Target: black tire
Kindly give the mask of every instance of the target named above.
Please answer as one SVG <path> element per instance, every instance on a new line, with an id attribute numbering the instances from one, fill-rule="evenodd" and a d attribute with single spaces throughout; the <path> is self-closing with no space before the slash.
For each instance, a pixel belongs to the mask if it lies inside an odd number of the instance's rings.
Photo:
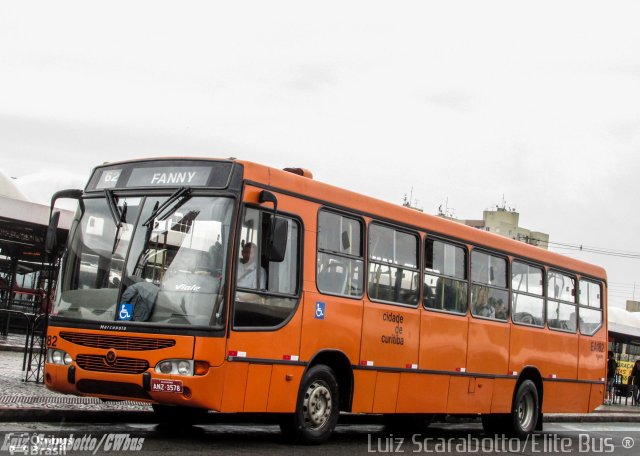
<path id="1" fill-rule="evenodd" d="M 338 421 L 340 412 L 339 395 L 339 387 L 332 369 L 324 365 L 317 365 L 310 368 L 305 374 L 301 382 L 296 405 L 296 412 L 292 415 L 284 415 L 280 421 L 280 427 L 283 434 L 288 438 L 302 444 L 320 444 L 327 440 L 331 435 Z"/>
<path id="2" fill-rule="evenodd" d="M 188 407 L 156 404 L 152 404 L 153 411 L 159 423 L 189 426 L 195 423 L 206 421 L 208 411 L 204 409 Z"/>
<path id="3" fill-rule="evenodd" d="M 534 383 L 530 380 L 524 380 L 519 386 L 513 401 L 512 412 L 509 416 L 508 425 L 508 433 L 521 439 L 534 432 L 536 428 L 538 418 L 540 414 L 538 391 Z"/>

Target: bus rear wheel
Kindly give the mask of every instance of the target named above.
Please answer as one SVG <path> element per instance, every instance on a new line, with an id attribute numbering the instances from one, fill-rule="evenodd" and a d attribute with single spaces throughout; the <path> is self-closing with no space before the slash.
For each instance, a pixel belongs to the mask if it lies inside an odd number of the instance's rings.
<path id="1" fill-rule="evenodd" d="M 332 369 L 324 365 L 316 365 L 309 369 L 301 381 L 295 413 L 283 417 L 280 423 L 281 430 L 285 436 L 303 444 L 319 444 L 327 440 L 331 435 L 338 421 L 340 408 L 339 399 L 339 387 Z"/>
<path id="2" fill-rule="evenodd" d="M 521 439 L 534 432 L 540 412 L 539 405 L 539 397 L 537 389 L 534 383 L 530 380 L 524 380 L 519 386 L 513 401 L 512 412 L 508 417 L 508 429 L 509 433 Z"/>

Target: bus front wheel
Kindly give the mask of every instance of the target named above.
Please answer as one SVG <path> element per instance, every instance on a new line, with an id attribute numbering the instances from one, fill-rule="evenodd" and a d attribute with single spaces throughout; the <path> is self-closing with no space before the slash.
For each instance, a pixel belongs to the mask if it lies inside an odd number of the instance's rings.
<path id="1" fill-rule="evenodd" d="M 310 368 L 304 376 L 300 385 L 295 413 L 284 417 L 280 423 L 281 430 L 285 436 L 304 444 L 319 444 L 327 440 L 332 433 L 338 421 L 340 409 L 339 398 L 339 387 L 332 369 L 324 365 L 317 365 Z"/>

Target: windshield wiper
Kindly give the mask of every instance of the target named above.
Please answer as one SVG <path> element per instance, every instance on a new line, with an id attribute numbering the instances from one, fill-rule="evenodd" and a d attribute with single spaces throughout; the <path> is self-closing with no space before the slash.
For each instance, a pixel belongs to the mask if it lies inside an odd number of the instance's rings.
<path id="1" fill-rule="evenodd" d="M 126 221 L 127 208 L 127 204 L 125 201 L 121 210 L 118 208 L 117 203 L 114 196 L 112 192 L 105 188 L 105 196 L 113 219 L 116 226 L 116 230 L 115 234 L 114 243 L 112 249 L 112 255 L 116 251 L 119 240 L 120 231 L 124 222 Z"/>
<path id="2" fill-rule="evenodd" d="M 163 211 L 167 211 L 158 219 L 165 220 L 186 202 L 191 196 L 191 187 L 182 187 L 171 195 L 163 204 L 155 208 L 147 220 L 141 226 L 149 226 Z"/>
<path id="3" fill-rule="evenodd" d="M 105 188 L 105 197 L 107 201 L 114 223 L 119 230 L 122 224 L 122 220 L 123 216 L 117 206 L 117 203 L 114 196 L 112 192 Z"/>

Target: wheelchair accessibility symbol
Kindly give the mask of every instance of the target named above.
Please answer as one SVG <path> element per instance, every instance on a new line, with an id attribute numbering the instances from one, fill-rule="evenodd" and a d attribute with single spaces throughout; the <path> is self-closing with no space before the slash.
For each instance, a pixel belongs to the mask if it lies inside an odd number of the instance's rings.
<path id="1" fill-rule="evenodd" d="M 132 320 L 133 314 L 133 304 L 131 303 L 121 303 L 119 307 L 118 314 L 118 320 L 125 320 L 127 321 Z"/>
<path id="2" fill-rule="evenodd" d="M 323 302 L 316 302 L 315 314 L 315 318 L 318 319 L 324 319 L 325 313 L 325 303 Z"/>

